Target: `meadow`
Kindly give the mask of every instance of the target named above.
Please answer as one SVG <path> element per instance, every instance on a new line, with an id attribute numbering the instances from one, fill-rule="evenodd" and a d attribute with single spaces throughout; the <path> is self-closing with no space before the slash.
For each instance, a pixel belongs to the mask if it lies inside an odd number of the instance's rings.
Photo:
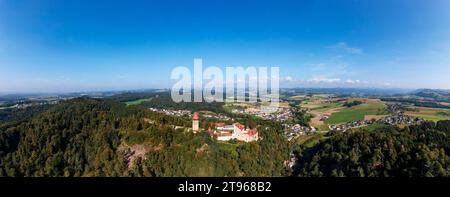
<path id="1" fill-rule="evenodd" d="M 325 123 L 330 124 L 335 124 L 348 122 L 360 120 L 364 120 L 365 115 L 377 115 L 385 113 L 384 109 L 386 105 L 380 102 L 381 103 L 366 103 L 348 108 L 342 109 L 341 111 L 333 113 L 330 118 L 325 121 Z"/>
<path id="2" fill-rule="evenodd" d="M 323 112 L 327 111 L 331 109 L 342 107 L 342 104 L 337 102 L 335 103 L 330 103 L 319 105 L 318 107 L 311 109 L 313 110 L 321 112 Z"/>
<path id="3" fill-rule="evenodd" d="M 405 114 L 425 119 L 425 120 L 434 121 L 445 120 L 449 120 L 450 118 L 450 111 L 449 109 L 431 108 L 422 107 L 418 107 L 413 111 L 407 111 Z"/>
<path id="4" fill-rule="evenodd" d="M 144 99 L 140 99 L 132 101 L 126 102 L 126 104 L 127 106 L 138 105 L 144 102 L 150 101 L 153 99 L 151 98 L 146 98 Z"/>
<path id="5" fill-rule="evenodd" d="M 330 137 L 327 137 L 325 133 L 317 133 L 319 134 L 304 135 L 300 136 L 297 138 L 296 139 L 295 144 L 301 144 L 305 146 L 306 147 L 312 147 L 318 143 L 322 140 L 329 138 Z"/>

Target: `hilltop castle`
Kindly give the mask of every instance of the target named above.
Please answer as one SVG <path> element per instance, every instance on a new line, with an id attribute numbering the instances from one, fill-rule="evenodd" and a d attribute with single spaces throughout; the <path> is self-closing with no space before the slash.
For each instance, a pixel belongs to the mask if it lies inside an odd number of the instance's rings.
<path id="1" fill-rule="evenodd" d="M 235 123 L 231 125 L 227 125 L 224 123 L 213 123 L 211 125 L 213 129 L 209 128 L 208 131 L 209 135 L 215 139 L 221 141 L 228 141 L 234 139 L 241 141 L 247 142 L 256 141 L 259 139 L 257 130 L 255 129 L 246 128 L 245 126 L 239 123 Z M 199 114 L 195 111 L 192 117 L 193 124 L 192 122 L 192 131 L 195 133 L 199 131 Z"/>

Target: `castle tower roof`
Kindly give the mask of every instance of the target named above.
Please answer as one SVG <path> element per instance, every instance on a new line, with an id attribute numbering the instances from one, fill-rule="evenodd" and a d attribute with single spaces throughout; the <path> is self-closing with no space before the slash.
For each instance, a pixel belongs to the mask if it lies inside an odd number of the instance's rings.
<path id="1" fill-rule="evenodd" d="M 192 119 L 193 120 L 199 120 L 199 116 L 198 112 L 194 112 Z"/>

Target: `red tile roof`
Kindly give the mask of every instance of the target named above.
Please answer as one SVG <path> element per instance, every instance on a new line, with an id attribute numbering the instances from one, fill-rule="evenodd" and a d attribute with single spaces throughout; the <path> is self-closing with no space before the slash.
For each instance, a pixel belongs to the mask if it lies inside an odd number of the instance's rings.
<path id="1" fill-rule="evenodd" d="M 248 132 L 249 137 L 250 136 L 253 136 L 257 134 L 258 133 L 256 129 L 250 129 Z"/>
<path id="2" fill-rule="evenodd" d="M 241 130 L 244 130 L 245 128 L 245 126 L 239 123 L 234 123 L 234 127 L 235 126 Z"/>
<path id="3" fill-rule="evenodd" d="M 193 117 L 192 119 L 195 120 L 199 120 L 199 116 L 198 112 L 194 112 Z"/>
<path id="4" fill-rule="evenodd" d="M 220 123 L 214 123 L 214 126 L 219 127 L 224 127 L 226 124 L 222 122 L 218 122 Z"/>

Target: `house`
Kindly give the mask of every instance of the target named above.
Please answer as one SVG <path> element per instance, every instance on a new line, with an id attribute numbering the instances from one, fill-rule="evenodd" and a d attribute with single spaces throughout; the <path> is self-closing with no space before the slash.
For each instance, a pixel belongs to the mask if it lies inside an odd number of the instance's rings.
<path id="1" fill-rule="evenodd" d="M 247 142 L 256 141 L 258 140 L 258 133 L 256 129 L 245 128 L 245 126 L 239 123 L 234 123 L 233 126 L 234 127 L 233 138 L 238 140 Z"/>

